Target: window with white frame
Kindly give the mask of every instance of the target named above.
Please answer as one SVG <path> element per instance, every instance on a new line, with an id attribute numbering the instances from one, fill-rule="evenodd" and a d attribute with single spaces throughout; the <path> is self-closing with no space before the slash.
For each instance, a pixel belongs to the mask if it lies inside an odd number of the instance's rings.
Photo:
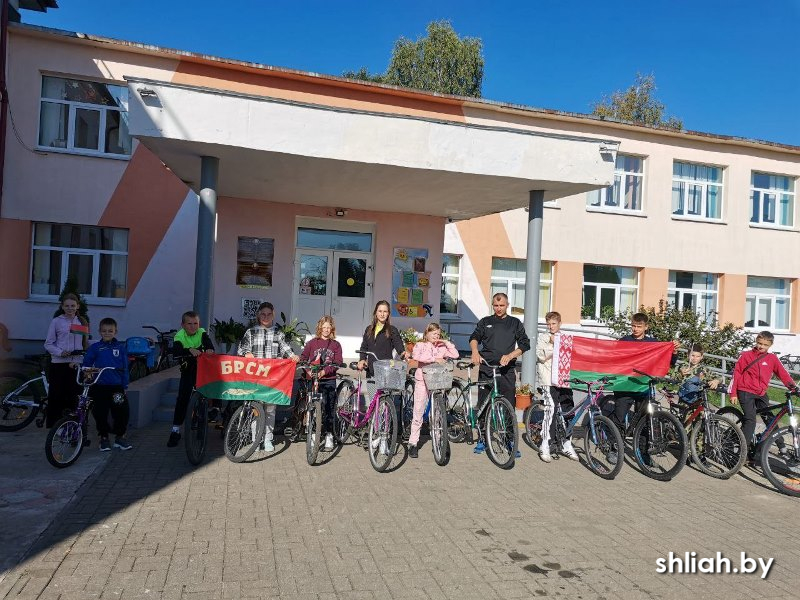
<path id="1" fill-rule="evenodd" d="M 460 270 L 461 256 L 452 254 L 443 254 L 443 265 L 440 304 L 440 314 L 443 316 L 454 316 L 458 314 L 459 299 L 460 295 Z"/>
<path id="2" fill-rule="evenodd" d="M 65 224 L 35 223 L 33 237 L 30 297 L 57 297 L 68 279 L 74 280 L 79 293 L 91 299 L 107 299 L 111 303 L 123 303 L 126 296 L 128 251 L 128 230 L 103 227 Z"/>
<path id="3" fill-rule="evenodd" d="M 751 215 L 750 222 L 754 224 L 774 225 L 784 227 L 794 227 L 795 185 L 794 178 L 757 172 L 752 172 L 750 196 L 751 204 Z"/>
<path id="4" fill-rule="evenodd" d="M 680 217 L 719 221 L 722 217 L 723 187 L 723 168 L 714 166 L 674 161 L 673 166 L 672 199 L 672 215 Z"/>
<path id="5" fill-rule="evenodd" d="M 524 259 L 496 258 L 492 258 L 491 284 L 491 295 L 498 293 L 505 293 L 509 299 L 509 313 L 522 319 L 524 315 L 526 268 L 528 262 Z M 551 310 L 551 295 L 553 276 L 553 264 L 542 260 L 541 265 L 539 305 L 539 318 L 543 319 L 545 314 Z"/>
<path id="6" fill-rule="evenodd" d="M 78 153 L 100 155 L 125 156 L 131 154 L 132 142 L 128 129 L 128 90 L 127 86 L 49 76 L 42 76 L 38 146 L 49 149 L 62 149 Z"/>
<path id="7" fill-rule="evenodd" d="M 635 311 L 637 307 L 638 281 L 638 269 L 630 267 L 585 264 L 583 271 L 583 294 L 581 313 L 582 319 L 593 320 L 598 320 L 626 310 Z"/>
<path id="8" fill-rule="evenodd" d="M 615 162 L 614 185 L 602 189 L 589 192 L 587 198 L 587 207 L 616 212 L 641 212 L 643 207 L 643 173 L 644 159 L 640 157 L 621 154 L 618 154 Z"/>
<path id="9" fill-rule="evenodd" d="M 679 309 L 690 309 L 702 316 L 710 323 L 715 319 L 718 303 L 718 280 L 717 275 L 709 273 L 678 271 L 669 271 L 668 298 L 670 304 Z"/>
<path id="10" fill-rule="evenodd" d="M 785 331 L 789 331 L 790 307 L 790 280 L 777 278 L 748 276 L 747 283 L 745 314 L 745 327 L 757 329 L 766 328 Z"/>

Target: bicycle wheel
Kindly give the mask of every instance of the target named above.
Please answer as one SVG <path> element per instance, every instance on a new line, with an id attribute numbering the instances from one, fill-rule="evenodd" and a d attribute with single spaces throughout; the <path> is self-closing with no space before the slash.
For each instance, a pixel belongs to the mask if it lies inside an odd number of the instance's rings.
<path id="1" fill-rule="evenodd" d="M 188 405 L 184 425 L 184 440 L 187 457 L 190 463 L 194 465 L 199 465 L 203 460 L 207 444 L 208 422 L 208 400 L 201 393 L 195 392 L 191 396 Z"/>
<path id="2" fill-rule="evenodd" d="M 336 408 L 334 418 L 334 436 L 339 444 L 344 445 L 348 440 L 352 432 L 352 427 L 354 403 L 359 400 L 355 397 L 356 387 L 351 381 L 344 379 L 338 386 L 336 392 Z"/>
<path id="3" fill-rule="evenodd" d="M 413 417 L 414 401 L 414 382 L 407 382 L 403 396 L 400 420 L 402 441 L 409 441 Z"/>
<path id="4" fill-rule="evenodd" d="M 515 454 L 518 448 L 518 429 L 515 410 L 507 399 L 503 397 L 496 397 L 491 403 L 488 409 L 488 413 L 485 418 L 485 442 L 487 455 L 494 464 L 503 469 L 509 469 L 513 467 L 515 462 Z"/>
<path id="5" fill-rule="evenodd" d="M 469 418 L 469 399 L 467 391 L 460 382 L 454 381 L 453 387 L 448 391 L 446 400 L 447 404 L 446 416 L 447 420 L 447 431 L 449 442 L 454 443 L 460 443 L 465 441 L 471 432 L 471 426 Z"/>
<path id="6" fill-rule="evenodd" d="M 538 453 L 542 442 L 542 425 L 544 418 L 544 406 L 540 404 L 533 404 L 524 411 L 523 418 L 524 427 L 522 435 L 523 441 L 530 447 Z"/>
<path id="7" fill-rule="evenodd" d="M 729 418 L 715 414 L 708 414 L 705 418 L 697 420 L 691 429 L 690 444 L 690 450 L 693 463 L 703 473 L 718 479 L 728 479 L 739 471 L 747 458 L 747 445 L 743 432 Z"/>
<path id="8" fill-rule="evenodd" d="M 586 426 L 584 433 L 584 444 L 587 460 L 587 465 L 591 471 L 600 477 L 609 480 L 614 479 L 620 472 L 624 463 L 624 444 L 619 430 L 611 419 L 598 414 L 592 417 L 593 421 Z"/>
<path id="9" fill-rule="evenodd" d="M 776 430 L 761 444 L 761 464 L 764 474 L 773 486 L 780 492 L 791 496 L 800 497 L 800 456 L 795 446 L 796 440 L 791 427 L 787 426 Z"/>
<path id="10" fill-rule="evenodd" d="M 306 437 L 306 454 L 308 465 L 314 465 L 318 455 L 320 447 L 322 428 L 322 404 L 321 400 L 315 396 L 312 396 L 309 404 Z"/>
<path id="11" fill-rule="evenodd" d="M 431 410 L 429 418 L 430 432 L 434 457 L 436 464 L 440 466 L 444 466 L 449 462 L 450 456 L 450 451 L 447 431 L 448 427 L 445 407 L 446 407 L 445 393 L 442 391 L 436 391 L 432 393 L 431 404 Z"/>
<path id="12" fill-rule="evenodd" d="M 742 412 L 738 409 L 731 406 L 726 406 L 717 410 L 715 414 L 720 417 L 724 416 L 734 423 L 735 425 L 741 429 L 742 425 L 742 420 L 743 416 Z M 758 424 L 758 420 L 755 422 Z"/>
<path id="13" fill-rule="evenodd" d="M 662 410 L 658 410 L 652 415 L 644 414 L 636 423 L 633 434 L 633 445 L 634 455 L 638 465 L 645 475 L 656 480 L 665 481 L 669 480 L 676 476 L 685 465 L 688 454 L 688 444 L 685 430 L 679 420 L 672 414 Z M 652 431 L 650 427 L 651 419 L 653 424 Z"/>
<path id="14" fill-rule="evenodd" d="M 225 431 L 224 446 L 225 456 L 234 463 L 240 463 L 248 459 L 255 451 L 263 439 L 266 423 L 266 413 L 259 402 L 245 402 L 237 408 L 229 422 Z"/>
<path id="15" fill-rule="evenodd" d="M 372 466 L 378 472 L 384 472 L 389 465 L 395 453 L 396 447 L 398 424 L 393 400 L 389 394 L 383 394 L 379 399 L 369 424 L 368 444 L 367 448 Z"/>
<path id="16" fill-rule="evenodd" d="M 29 382 L 29 378 L 19 373 L 12 372 L 0 374 L 0 424 L 0 431 L 16 431 L 25 427 L 33 421 L 39 411 L 41 400 L 41 394 L 36 382 Z"/>
<path id="17" fill-rule="evenodd" d="M 48 433 L 45 444 L 45 451 L 48 462 L 55 467 L 60 468 L 68 467 L 78 459 L 83 449 L 83 430 L 80 423 L 73 417 L 64 417 L 55 423 Z"/>
<path id="18" fill-rule="evenodd" d="M 131 382 L 142 378 L 147 375 L 147 367 L 145 361 L 137 358 L 132 361 L 129 365 L 129 379 Z"/>

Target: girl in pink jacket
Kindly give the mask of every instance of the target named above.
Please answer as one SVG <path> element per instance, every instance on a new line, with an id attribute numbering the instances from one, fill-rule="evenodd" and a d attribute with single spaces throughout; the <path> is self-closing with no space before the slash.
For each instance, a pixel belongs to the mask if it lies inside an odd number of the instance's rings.
<path id="1" fill-rule="evenodd" d="M 427 405 L 428 391 L 423 378 L 422 366 L 433 363 L 444 363 L 446 358 L 458 358 L 458 352 L 452 342 L 441 339 L 441 328 L 438 323 L 430 323 L 427 327 L 423 336 L 423 341 L 416 343 L 413 349 L 412 358 L 420 363 L 415 373 L 414 404 L 412 426 L 409 441 L 409 456 L 416 459 L 418 455 L 417 447 L 424 414 Z"/>

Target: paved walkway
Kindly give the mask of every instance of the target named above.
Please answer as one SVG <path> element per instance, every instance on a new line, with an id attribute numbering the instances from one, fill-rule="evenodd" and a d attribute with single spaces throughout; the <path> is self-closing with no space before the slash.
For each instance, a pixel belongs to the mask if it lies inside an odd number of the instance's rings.
<path id="1" fill-rule="evenodd" d="M 573 598 L 796 598 L 800 576 L 797 515 L 800 500 L 779 495 L 753 470 L 731 481 L 716 481 L 687 468 L 671 483 L 650 481 L 627 464 L 616 481 L 602 481 L 580 464 L 563 459 L 545 466 L 525 446 L 523 459 L 509 472 L 496 469 L 485 456 L 473 456 L 470 446 L 455 445 L 451 464 L 443 469 L 434 465 L 429 445 L 422 447 L 418 461 L 398 459 L 395 471 L 381 475 L 373 471 L 364 450 L 350 445 L 326 464 L 313 468 L 306 465 L 303 445 L 289 447 L 264 460 L 236 466 L 223 458 L 219 438 L 214 436 L 208 461 L 198 469 L 188 465 L 182 448 L 167 450 L 165 425 L 132 432 L 135 451 L 111 454 L 102 473 L 81 486 L 77 497 L 38 540 L 27 556 L 0 580 L 0 597 L 56 599 L 214 599 L 265 598 L 297 599 L 360 598 L 400 599 Z M 767 580 L 753 575 L 657 575 L 655 561 L 671 552 L 713 556 L 720 551 L 737 565 L 740 553 L 776 560 Z M 14 451 L 4 446 L 3 474 L 25 475 L 9 457 Z M 42 481 L 53 481 L 54 471 L 40 456 Z M 4 512 L 3 531 L 16 527 L 14 518 Z M 97 448 L 91 447 L 79 462 L 97 459 Z M 19 545 L 29 539 L 20 531 Z"/>

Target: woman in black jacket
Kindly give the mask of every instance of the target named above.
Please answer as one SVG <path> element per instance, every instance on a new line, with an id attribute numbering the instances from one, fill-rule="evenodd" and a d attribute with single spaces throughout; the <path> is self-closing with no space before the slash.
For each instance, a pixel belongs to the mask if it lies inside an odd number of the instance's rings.
<path id="1" fill-rule="evenodd" d="M 359 351 L 366 351 L 374 353 L 380 360 L 392 359 L 392 349 L 405 359 L 406 355 L 404 344 L 397 328 L 391 325 L 389 316 L 391 307 L 387 301 L 383 300 L 376 304 L 373 313 L 372 323 L 366 328 Z M 368 377 L 373 377 L 373 364 L 376 359 L 371 355 L 362 355 L 357 368 L 361 371 L 366 365 Z"/>

